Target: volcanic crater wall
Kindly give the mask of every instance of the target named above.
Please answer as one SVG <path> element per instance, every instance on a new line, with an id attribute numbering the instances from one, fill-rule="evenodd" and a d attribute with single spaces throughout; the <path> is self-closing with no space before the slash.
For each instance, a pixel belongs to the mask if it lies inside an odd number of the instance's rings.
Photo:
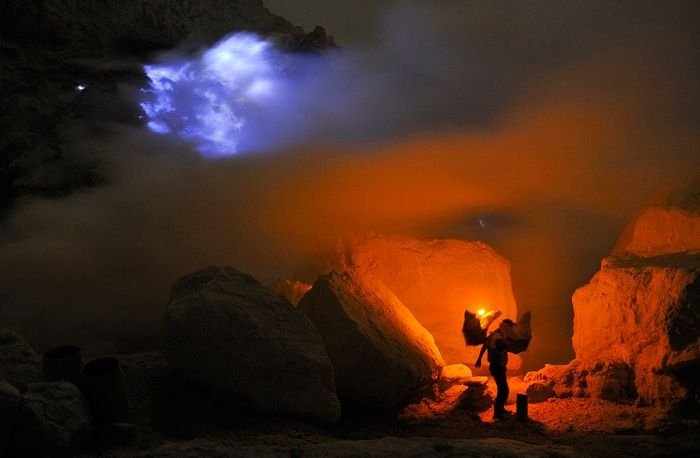
<path id="1" fill-rule="evenodd" d="M 700 180 L 696 180 L 693 184 L 672 194 L 665 200 L 646 209 L 625 231 L 612 255 L 603 260 L 601 269 L 587 285 L 577 290 L 573 296 L 574 314 L 573 344 L 577 360 L 607 359 L 622 361 L 631 367 L 635 374 L 635 383 L 638 394 L 645 401 L 671 407 L 697 396 L 699 376 L 687 376 L 700 371 L 700 252 Z"/>

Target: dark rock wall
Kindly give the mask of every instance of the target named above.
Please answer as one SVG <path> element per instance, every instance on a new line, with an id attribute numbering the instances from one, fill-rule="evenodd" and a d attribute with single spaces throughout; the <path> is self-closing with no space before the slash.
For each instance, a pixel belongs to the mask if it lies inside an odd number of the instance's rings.
<path id="1" fill-rule="evenodd" d="M 104 178 L 98 159 L 74 154 L 74 143 L 106 122 L 138 124 L 139 107 L 118 93 L 121 84 L 127 83 L 140 88 L 146 81 L 140 64 L 155 51 L 185 46 L 194 49 L 237 31 L 252 31 L 273 39 L 283 48 L 293 52 L 315 52 L 332 45 L 332 40 L 320 27 L 308 34 L 284 19 L 269 12 L 260 0 L 107 0 L 103 1 L 51 0 L 0 0 L 0 99 L 3 105 L 0 115 L 0 219 L 4 216 L 14 201 L 24 195 L 59 197 L 84 187 L 100 184 Z M 78 83 L 88 87 L 83 93 L 75 89 Z"/>

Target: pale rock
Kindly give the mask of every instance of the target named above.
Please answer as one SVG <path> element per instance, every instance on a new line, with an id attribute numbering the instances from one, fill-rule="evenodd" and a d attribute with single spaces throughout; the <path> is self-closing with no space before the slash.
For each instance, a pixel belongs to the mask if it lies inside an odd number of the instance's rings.
<path id="1" fill-rule="evenodd" d="M 217 397 L 260 412 L 308 417 L 330 422 L 338 421 L 340 414 L 340 405 L 335 392 L 332 367 L 320 336 L 306 316 L 292 306 L 286 299 L 248 275 L 227 267 L 210 267 L 181 278 L 173 286 L 165 317 L 164 336 L 161 347 L 163 355 L 180 376 L 210 391 Z"/>
<path id="2" fill-rule="evenodd" d="M 443 391 L 455 384 L 462 384 L 472 377 L 472 371 L 465 364 L 451 364 L 443 367 L 440 375 L 439 384 L 440 390 Z"/>
<path id="3" fill-rule="evenodd" d="M 444 363 L 431 335 L 413 316 L 393 293 L 381 283 L 358 272 L 342 271 L 333 271 L 318 278 L 311 289 L 300 302 L 299 307 L 312 321 L 322 337 L 334 368 L 337 392 L 342 401 L 369 409 L 392 407 L 436 380 Z"/>
<path id="4" fill-rule="evenodd" d="M 10 445 L 11 455 L 22 456 L 47 456 L 64 455 L 76 450 L 86 444 L 93 432 L 93 424 L 88 403 L 76 385 L 66 381 L 44 382 L 29 384 L 23 399 L 15 429 L 15 433 Z"/>
<path id="5" fill-rule="evenodd" d="M 503 311 L 502 319 L 517 320 L 517 309 L 512 290 L 509 262 L 484 243 L 455 240 L 421 240 L 405 237 L 389 237 L 369 235 L 351 238 L 344 242 L 340 264 L 376 278 L 387 286 L 433 336 L 447 364 L 475 361 L 480 347 L 466 347 L 459 329 L 462 323 L 465 309 L 475 313 L 480 309 Z M 517 364 L 521 359 L 516 357 L 512 363 Z"/>

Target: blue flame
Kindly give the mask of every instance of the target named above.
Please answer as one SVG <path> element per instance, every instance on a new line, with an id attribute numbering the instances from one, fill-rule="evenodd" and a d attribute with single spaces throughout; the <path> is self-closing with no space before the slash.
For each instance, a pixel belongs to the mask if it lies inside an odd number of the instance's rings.
<path id="1" fill-rule="evenodd" d="M 160 134 L 174 133 L 194 143 L 198 151 L 207 155 L 232 155 L 241 150 L 245 132 L 254 118 L 257 111 L 271 103 L 279 90 L 282 76 L 281 67 L 282 55 L 276 51 L 271 43 L 251 33 L 238 33 L 227 37 L 196 58 L 162 65 L 149 65 L 144 67 L 150 86 L 141 90 L 145 98 L 140 104 L 148 119 L 147 126 L 152 132 Z"/>

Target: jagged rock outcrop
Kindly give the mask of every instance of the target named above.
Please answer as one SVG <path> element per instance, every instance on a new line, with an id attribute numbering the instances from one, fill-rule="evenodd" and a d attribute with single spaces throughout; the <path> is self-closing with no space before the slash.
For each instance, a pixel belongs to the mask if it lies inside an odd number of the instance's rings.
<path id="1" fill-rule="evenodd" d="M 700 177 L 693 182 L 669 194 L 666 198 L 642 211 L 623 233 L 619 239 L 612 254 L 614 257 L 632 255 L 646 257 L 663 256 L 671 253 L 700 252 Z"/>
<path id="2" fill-rule="evenodd" d="M 218 398 L 236 403 L 261 412 L 309 417 L 331 422 L 338 421 L 340 414 L 340 405 L 335 393 L 332 367 L 321 338 L 309 319 L 291 305 L 286 299 L 248 275 L 227 267 L 209 267 L 175 281 L 167 308 L 161 350 L 168 362 L 180 376 L 210 391 Z"/>
<path id="3" fill-rule="evenodd" d="M 24 391 L 29 383 L 39 382 L 43 380 L 41 358 L 21 336 L 14 332 L 8 329 L 0 329 L 0 381 L 5 380 L 22 391 Z"/>
<path id="4" fill-rule="evenodd" d="M 627 400 L 634 399 L 637 395 L 634 380 L 634 374 L 629 366 L 622 361 L 608 360 L 575 360 L 567 365 L 547 365 L 539 371 L 527 373 L 523 379 L 530 403 L 542 402 L 551 397 L 563 398 L 578 397 L 590 397 L 613 401 Z"/>
<path id="5" fill-rule="evenodd" d="M 378 279 L 388 287 L 433 336 L 447 364 L 475 361 L 479 347 L 465 347 L 464 339 L 459 331 L 462 324 L 465 308 L 475 313 L 480 309 L 492 310 L 497 309 L 503 312 L 501 319 L 517 320 L 517 309 L 512 290 L 509 262 L 484 243 L 455 240 L 420 240 L 404 237 L 365 236 L 348 239 L 343 247 L 341 264 Z M 519 362 L 520 358 L 513 357 L 513 363 Z"/>
<path id="6" fill-rule="evenodd" d="M 293 47 L 299 47 L 305 42 L 318 43 L 319 37 L 333 43 L 322 28 L 313 31 L 307 36 L 301 28 L 267 10 L 261 0 L 207 0 L 203 1 L 181 0 L 153 0 L 146 2 L 138 0 L 106 0 L 98 3 L 88 2 L 78 3 L 68 0 L 46 0 L 39 2 L 29 2 L 21 0 L 3 0 L 2 5 L 2 35 L 65 45 L 80 49 L 88 49 L 95 53 L 120 52 L 143 54 L 158 49 L 164 49 L 175 46 L 185 39 L 210 43 L 231 32 L 245 30 L 267 35 L 278 35 Z"/>
<path id="7" fill-rule="evenodd" d="M 577 290 L 573 296 L 574 314 L 574 329 L 573 344 L 577 359 L 586 361 L 600 359 L 623 361 L 634 371 L 636 388 L 641 398 L 645 401 L 671 407 L 696 394 L 700 381 L 697 368 L 700 363 L 700 216 L 700 179 L 693 184 L 670 195 L 666 200 L 644 211 L 629 227 L 619 241 L 613 254 L 602 262 L 601 269 L 587 285 Z"/>
<path id="8" fill-rule="evenodd" d="M 342 271 L 333 271 L 318 278 L 311 289 L 299 303 L 299 309 L 309 317 L 320 333 L 334 367 L 337 392 L 342 401 L 355 405 L 372 409 L 392 407 L 437 379 L 443 361 L 431 335 L 389 289 L 376 280 L 365 277 L 358 272 Z"/>
<path id="9" fill-rule="evenodd" d="M 284 279 L 277 279 L 270 287 L 288 300 L 296 307 L 304 295 L 311 289 L 312 285 L 299 281 Z"/>
<path id="10" fill-rule="evenodd" d="M 77 386 L 69 382 L 63 381 L 56 382 L 43 382 L 30 384 L 23 398 L 14 434 L 10 446 L 10 456 L 64 456 L 86 444 L 93 432 L 93 425 L 89 405 Z"/>

